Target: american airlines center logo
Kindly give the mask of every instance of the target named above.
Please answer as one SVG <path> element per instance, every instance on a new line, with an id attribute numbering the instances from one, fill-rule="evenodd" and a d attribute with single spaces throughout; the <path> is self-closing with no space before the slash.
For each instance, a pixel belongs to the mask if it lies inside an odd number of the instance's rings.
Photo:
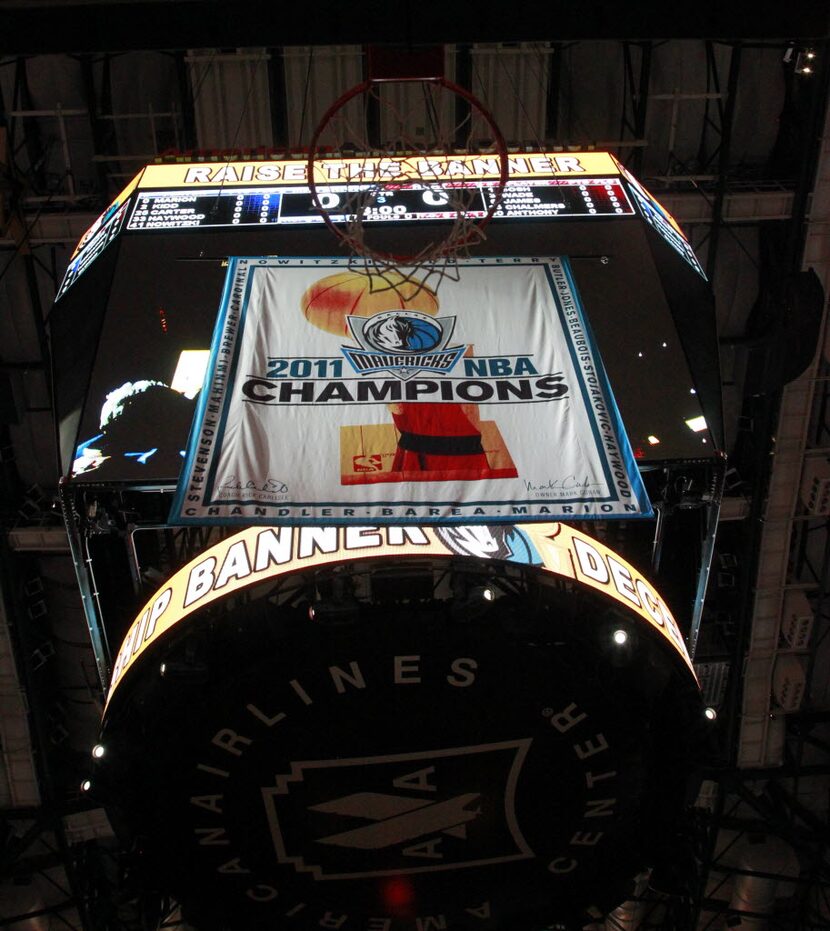
<path id="1" fill-rule="evenodd" d="M 290 773 L 277 776 L 274 787 L 264 787 L 262 792 L 278 861 L 323 881 L 428 872 L 504 863 L 534 856 L 522 834 L 515 816 L 515 789 L 530 743 L 529 739 L 425 752 L 346 759 L 293 762 Z"/>
<path id="2" fill-rule="evenodd" d="M 602 871 L 619 870 L 628 878 L 639 854 L 629 836 L 640 807 L 628 767 L 637 765 L 639 746 L 626 731 L 627 714 L 617 715 L 569 666 L 554 664 L 511 639 L 477 630 L 474 645 L 462 623 L 452 649 L 436 628 L 430 628 L 431 647 L 389 653 L 397 638 L 376 634 L 386 645 L 368 643 L 339 659 L 318 657 L 300 666 L 267 659 L 231 683 L 208 739 L 195 739 L 186 783 L 190 818 L 179 841 L 183 853 L 167 867 L 199 876 L 192 882 L 245 929 L 290 919 L 295 930 L 446 931 L 460 923 L 474 931 L 491 931 L 510 922 L 525 899 L 543 902 L 550 919 L 589 891 Z M 350 643 L 348 629 L 331 635 Z"/>
<path id="3" fill-rule="evenodd" d="M 464 345 L 448 346 L 455 327 L 455 317 L 434 317 L 416 312 L 395 310 L 378 313 L 368 318 L 352 316 L 346 318 L 352 335 L 359 348 L 343 346 L 341 351 L 357 373 L 362 375 L 386 371 L 405 381 L 422 371 L 445 375 L 450 372 L 464 352 Z"/>

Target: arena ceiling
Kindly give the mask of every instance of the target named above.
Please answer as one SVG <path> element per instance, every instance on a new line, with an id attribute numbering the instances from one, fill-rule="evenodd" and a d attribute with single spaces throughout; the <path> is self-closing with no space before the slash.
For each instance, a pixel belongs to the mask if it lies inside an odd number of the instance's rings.
<path id="1" fill-rule="evenodd" d="M 3 545 L 0 699 L 2 751 L 0 917 L 13 930 L 152 928 L 175 917 L 175 906 L 143 886 L 129 854 L 115 840 L 103 811 L 79 791 L 100 721 L 102 693 L 83 608 L 99 589 L 78 587 L 75 569 L 90 552 L 69 552 L 60 512 L 49 371 L 49 308 L 74 244 L 131 175 L 163 153 L 301 150 L 327 104 L 362 76 L 365 43 L 444 43 L 449 76 L 462 76 L 495 113 L 512 145 L 612 150 L 679 218 L 713 283 L 717 306 L 729 470 L 714 563 L 696 661 L 719 717 L 711 761 L 699 796 L 689 801 L 689 845 L 650 889 L 645 878 L 628 903 L 597 927 L 702 929 L 737 925 L 747 911 L 774 928 L 827 927 L 830 823 L 830 686 L 827 630 L 830 587 L 828 511 L 809 505 L 807 487 L 827 484 L 829 364 L 817 344 L 794 273 L 812 268 L 826 289 L 830 280 L 830 146 L 826 107 L 830 68 L 826 8 L 816 3 L 733 5 L 705 3 L 680 10 L 593 3 L 524 4 L 520 17 L 489 1 L 470 10 L 431 3 L 355 6 L 327 2 L 315 7 L 314 21 L 264 2 L 175 1 L 58 3 L 0 2 L 0 454 Z M 78 514 L 89 545 L 117 531 L 111 503 L 87 495 Z"/>

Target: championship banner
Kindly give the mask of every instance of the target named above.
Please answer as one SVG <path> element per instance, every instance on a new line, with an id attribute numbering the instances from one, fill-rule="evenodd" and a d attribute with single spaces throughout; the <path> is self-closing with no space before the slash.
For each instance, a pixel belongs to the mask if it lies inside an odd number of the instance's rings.
<path id="1" fill-rule="evenodd" d="M 398 563 L 405 558 L 468 557 L 529 565 L 596 590 L 632 612 L 667 641 L 689 669 L 693 670 L 682 633 L 664 600 L 642 573 L 603 543 L 564 523 L 453 527 L 388 527 L 378 526 L 249 528 L 216 544 L 177 571 L 148 600 L 128 630 L 118 652 L 107 698 L 108 703 L 126 673 L 149 647 L 191 615 L 220 599 L 273 578 L 330 564 L 365 559 L 390 559 Z"/>
<path id="2" fill-rule="evenodd" d="M 457 280 L 444 279 L 439 295 L 425 282 L 356 271 L 345 258 L 232 258 L 212 345 L 211 356 L 170 517 L 171 524 L 322 524 L 481 523 L 651 516 L 651 509 L 575 288 L 567 258 L 521 257 L 460 260 Z"/>

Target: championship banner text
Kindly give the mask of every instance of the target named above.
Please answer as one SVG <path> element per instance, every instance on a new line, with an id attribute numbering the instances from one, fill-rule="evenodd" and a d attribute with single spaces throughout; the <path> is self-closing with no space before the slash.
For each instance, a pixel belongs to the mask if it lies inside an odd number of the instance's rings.
<path id="1" fill-rule="evenodd" d="M 169 521 L 174 524 L 233 524 L 237 525 L 487 523 L 651 516 L 651 509 L 578 296 L 567 259 L 526 257 L 461 259 L 458 280 L 445 279 L 438 294 L 425 283 L 397 282 L 350 268 L 346 258 L 269 258 L 231 259 L 208 369 Z"/>

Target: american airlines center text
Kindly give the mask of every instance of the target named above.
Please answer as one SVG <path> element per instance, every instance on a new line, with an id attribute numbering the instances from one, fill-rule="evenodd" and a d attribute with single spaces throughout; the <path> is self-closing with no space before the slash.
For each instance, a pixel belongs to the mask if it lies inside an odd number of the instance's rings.
<path id="1" fill-rule="evenodd" d="M 369 698 L 374 685 L 392 685 L 405 701 L 417 701 L 419 690 L 429 689 L 431 703 L 441 702 L 441 692 L 474 691 L 487 671 L 485 659 L 472 655 L 443 658 L 421 654 L 390 655 L 380 665 L 350 660 L 315 671 L 314 685 L 301 676 L 282 682 L 278 707 L 248 702 L 212 734 L 191 774 L 189 802 L 193 841 L 218 883 L 278 916 L 323 928 L 389 931 L 393 925 L 418 931 L 440 931 L 461 915 L 486 928 L 499 912 L 490 899 L 478 897 L 462 904 L 447 902 L 445 909 L 411 914 L 399 908 L 359 915 L 342 900 L 342 881 L 459 871 L 520 861 L 538 861 L 552 884 L 566 879 L 616 826 L 619 783 L 617 752 L 599 722 L 575 701 L 537 707 L 534 719 L 518 725 L 515 739 L 461 747 L 448 747 L 362 757 L 305 760 L 279 737 L 283 759 L 294 761 L 274 773 L 268 784 L 252 788 L 262 795 L 261 817 L 266 820 L 273 844 L 271 873 L 284 877 L 264 879 L 261 863 L 254 867 L 237 847 L 227 796 L 245 782 L 249 757 L 291 725 L 313 733 L 336 708 L 358 693 Z M 545 850 L 532 848 L 517 814 L 516 786 L 541 746 L 566 761 L 581 782 L 577 815 L 565 835 L 546 838 Z M 360 793 L 360 813 L 349 831 L 313 837 L 319 814 L 348 815 L 359 799 L 337 788 L 344 771 L 359 768 L 368 791 Z M 478 835 L 475 830 L 484 810 L 504 812 L 498 843 Z M 476 776 L 483 765 L 505 770 L 500 798 L 480 785 Z M 295 832 L 291 819 L 302 809 L 306 833 Z M 376 821 L 365 822 L 377 805 L 382 834 Z M 463 834 L 452 826 L 465 824 Z M 303 890 L 310 880 L 315 890 Z"/>

